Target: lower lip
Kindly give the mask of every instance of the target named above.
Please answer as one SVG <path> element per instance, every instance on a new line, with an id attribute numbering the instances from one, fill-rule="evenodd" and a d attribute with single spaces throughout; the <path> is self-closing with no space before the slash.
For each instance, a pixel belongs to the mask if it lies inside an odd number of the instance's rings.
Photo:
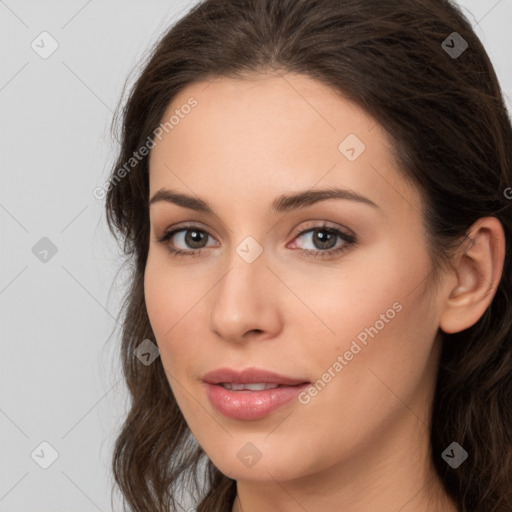
<path id="1" fill-rule="evenodd" d="M 299 395 L 302 391 L 310 385 L 309 383 L 293 386 L 280 386 L 276 388 L 260 391 L 251 391 L 247 390 L 235 391 L 226 389 L 220 385 L 209 384 L 205 383 L 207 395 L 211 403 L 219 412 L 228 417 L 243 420 L 255 420 L 266 416 L 278 408 L 289 402 Z"/>

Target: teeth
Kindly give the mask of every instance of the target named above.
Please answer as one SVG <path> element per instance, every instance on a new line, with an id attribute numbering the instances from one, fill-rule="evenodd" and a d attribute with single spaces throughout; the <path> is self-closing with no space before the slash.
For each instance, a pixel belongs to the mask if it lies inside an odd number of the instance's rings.
<path id="1" fill-rule="evenodd" d="M 275 388 L 279 386 L 278 384 L 262 383 L 239 384 L 237 383 L 221 383 L 221 386 L 225 388 L 225 389 L 237 391 L 244 390 L 257 391 L 261 391 Z"/>

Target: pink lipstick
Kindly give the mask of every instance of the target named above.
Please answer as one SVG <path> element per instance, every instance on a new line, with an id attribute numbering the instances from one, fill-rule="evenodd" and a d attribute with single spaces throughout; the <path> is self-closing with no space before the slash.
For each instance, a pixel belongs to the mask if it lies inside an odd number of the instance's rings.
<path id="1" fill-rule="evenodd" d="M 240 371 L 228 368 L 223 368 L 207 373 L 203 378 L 206 388 L 207 396 L 214 407 L 225 416 L 236 419 L 247 420 L 259 419 L 268 415 L 275 410 L 289 402 L 300 394 L 310 383 L 304 379 L 299 379 L 288 377 L 272 372 L 256 368 L 250 368 Z"/>

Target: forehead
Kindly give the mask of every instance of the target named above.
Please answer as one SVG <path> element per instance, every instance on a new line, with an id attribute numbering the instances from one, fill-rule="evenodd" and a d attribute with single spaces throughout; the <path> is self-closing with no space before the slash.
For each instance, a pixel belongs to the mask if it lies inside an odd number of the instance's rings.
<path id="1" fill-rule="evenodd" d="M 246 149 L 264 144 L 269 149 L 277 147 L 281 154 L 287 149 L 280 143 L 286 142 L 294 147 L 312 144 L 322 144 L 325 150 L 335 150 L 344 134 L 353 133 L 363 138 L 376 127 L 376 122 L 354 103 L 346 100 L 331 88 L 306 76 L 298 74 L 277 75 L 273 74 L 258 74 L 242 79 L 218 77 L 210 81 L 191 84 L 179 93 L 167 108 L 162 119 L 163 123 L 181 110 L 188 110 L 187 103 L 192 97 L 198 104 L 187 114 L 182 114 L 178 123 L 171 130 L 177 143 L 180 135 L 190 135 L 188 127 L 192 128 L 198 138 L 197 143 L 206 144 L 221 138 L 225 144 L 232 141 Z M 375 132 L 373 138 L 384 135 Z"/>
<path id="2" fill-rule="evenodd" d="M 328 186 L 342 186 L 365 192 L 376 202 L 393 207 L 397 200 L 412 196 L 412 202 L 419 199 L 399 175 L 391 150 L 391 139 L 371 116 L 328 86 L 303 75 L 258 74 L 240 80 L 223 77 L 189 85 L 176 96 L 162 117 L 162 124 L 173 119 L 150 154 L 150 196 L 164 186 L 208 196 L 214 190 L 230 191 L 250 201 L 267 194 L 313 187 L 316 183 Z"/>

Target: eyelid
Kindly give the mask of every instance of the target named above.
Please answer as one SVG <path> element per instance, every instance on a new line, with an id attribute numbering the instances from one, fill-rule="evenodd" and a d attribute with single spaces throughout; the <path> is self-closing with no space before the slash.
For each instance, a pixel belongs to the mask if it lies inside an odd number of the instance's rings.
<path id="1" fill-rule="evenodd" d="M 175 234 L 176 232 L 185 230 L 190 229 L 196 229 L 205 233 L 212 238 L 214 238 L 218 241 L 216 235 L 212 234 L 212 229 L 208 227 L 208 228 L 194 221 L 185 221 L 162 229 L 157 231 L 155 229 L 155 238 L 157 242 L 163 237 L 167 235 L 172 232 Z"/>
<path id="2" fill-rule="evenodd" d="M 344 233 L 347 237 L 352 238 L 356 237 L 355 233 L 350 229 L 332 222 L 323 220 L 315 220 L 311 221 L 307 221 L 306 224 L 301 224 L 290 233 L 294 233 L 293 238 L 294 239 L 298 236 L 304 234 L 305 231 L 311 231 L 317 229 L 333 229 L 338 230 Z"/>

